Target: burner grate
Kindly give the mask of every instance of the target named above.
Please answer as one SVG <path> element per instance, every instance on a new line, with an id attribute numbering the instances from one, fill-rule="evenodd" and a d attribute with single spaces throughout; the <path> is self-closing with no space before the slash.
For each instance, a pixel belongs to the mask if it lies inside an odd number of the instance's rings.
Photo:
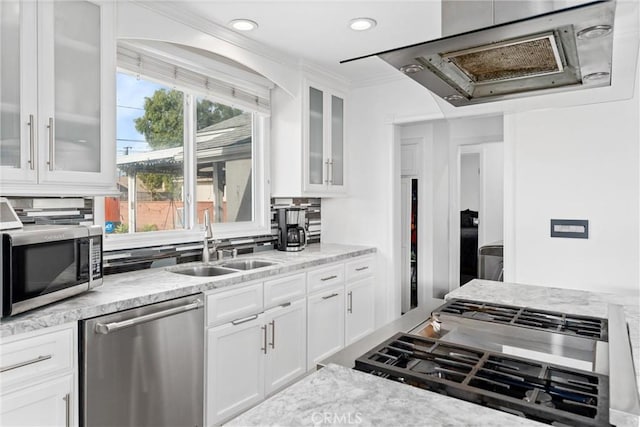
<path id="1" fill-rule="evenodd" d="M 574 315 L 568 315 L 563 313 L 497 304 L 458 299 L 452 299 L 440 308 L 437 314 L 445 314 L 484 321 L 507 324 L 564 334 L 571 335 L 607 342 L 607 320 L 593 317 Z"/>
<path id="2" fill-rule="evenodd" d="M 451 396 L 547 423 L 560 422 L 567 425 L 608 426 L 608 378 L 604 375 L 570 369 L 517 357 L 475 349 L 414 335 L 399 333 L 356 360 L 356 369 L 396 381 Z"/>

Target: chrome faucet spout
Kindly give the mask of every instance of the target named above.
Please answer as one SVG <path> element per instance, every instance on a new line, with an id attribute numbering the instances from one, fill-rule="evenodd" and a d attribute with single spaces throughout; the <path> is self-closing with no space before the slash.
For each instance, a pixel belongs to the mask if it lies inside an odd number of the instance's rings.
<path id="1" fill-rule="evenodd" d="M 210 217 L 208 209 L 204 211 L 204 216 L 205 236 L 206 238 L 211 239 L 213 236 L 211 224 Z"/>
<path id="2" fill-rule="evenodd" d="M 210 258 L 209 240 L 212 239 L 213 235 L 212 230 L 209 213 L 208 208 L 204 213 L 204 236 L 203 247 L 202 262 L 209 262 Z"/>

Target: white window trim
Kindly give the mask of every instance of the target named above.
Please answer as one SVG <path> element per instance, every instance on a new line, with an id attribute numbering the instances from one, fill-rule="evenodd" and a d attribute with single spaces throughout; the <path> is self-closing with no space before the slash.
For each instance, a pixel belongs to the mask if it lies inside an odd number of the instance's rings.
<path id="1" fill-rule="evenodd" d="M 104 251 L 133 249 L 137 248 L 168 245 L 202 241 L 204 237 L 202 224 L 195 224 L 195 193 L 196 186 L 195 171 L 196 167 L 195 132 L 196 127 L 192 107 L 189 105 L 189 113 L 185 113 L 185 128 L 184 160 L 185 186 L 184 190 L 185 222 L 185 229 L 118 234 L 105 234 Z M 271 234 L 270 201 L 270 163 L 269 159 L 270 115 L 253 111 L 252 152 L 252 176 L 253 222 L 217 223 L 212 224 L 213 239 L 229 239 Z M 104 197 L 96 197 L 94 203 L 94 223 L 101 225 L 105 223 L 104 206 Z M 192 104 L 194 96 L 192 89 L 185 92 L 185 102 Z M 216 97 L 208 96 L 209 100 Z"/>

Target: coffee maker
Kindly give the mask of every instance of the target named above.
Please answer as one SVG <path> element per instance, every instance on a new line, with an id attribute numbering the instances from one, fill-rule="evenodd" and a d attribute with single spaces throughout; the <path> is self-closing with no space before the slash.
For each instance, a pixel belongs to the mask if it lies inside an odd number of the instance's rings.
<path id="1" fill-rule="evenodd" d="M 278 236 L 277 249 L 281 251 L 301 251 L 306 247 L 307 239 L 306 208 L 290 207 L 288 208 L 278 208 L 277 211 Z"/>

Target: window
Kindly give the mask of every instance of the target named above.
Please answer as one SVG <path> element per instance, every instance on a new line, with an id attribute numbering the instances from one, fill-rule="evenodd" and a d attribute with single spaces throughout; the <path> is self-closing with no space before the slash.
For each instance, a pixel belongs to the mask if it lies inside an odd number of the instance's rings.
<path id="1" fill-rule="evenodd" d="M 211 220 L 215 223 L 249 222 L 253 220 L 252 149 L 252 115 L 245 111 L 214 102 L 205 98 L 197 98 L 196 139 L 196 168 L 197 180 L 196 196 L 198 217 L 200 221 L 206 209 L 212 210 Z"/>
<path id="2" fill-rule="evenodd" d="M 264 105 L 254 109 L 247 108 L 247 102 L 236 102 L 221 91 L 220 96 L 209 90 L 209 80 L 201 87 L 195 83 L 192 75 L 189 80 L 161 78 L 162 70 L 156 58 L 152 68 L 147 61 L 144 74 L 134 72 L 123 58 L 119 47 L 119 65 L 124 65 L 117 75 L 117 174 L 118 195 L 104 198 L 104 222 L 107 250 L 201 240 L 204 211 L 209 210 L 213 224 L 214 238 L 227 238 L 270 233 L 265 151 L 268 120 Z M 178 67 L 173 67 L 173 78 L 178 74 Z"/>
<path id="3" fill-rule="evenodd" d="M 118 234 L 180 229 L 185 229 L 184 216 L 184 92 L 124 73 L 117 73 L 117 128 L 116 135 L 117 157 L 117 184 L 120 196 L 105 199 L 105 232 Z"/>

